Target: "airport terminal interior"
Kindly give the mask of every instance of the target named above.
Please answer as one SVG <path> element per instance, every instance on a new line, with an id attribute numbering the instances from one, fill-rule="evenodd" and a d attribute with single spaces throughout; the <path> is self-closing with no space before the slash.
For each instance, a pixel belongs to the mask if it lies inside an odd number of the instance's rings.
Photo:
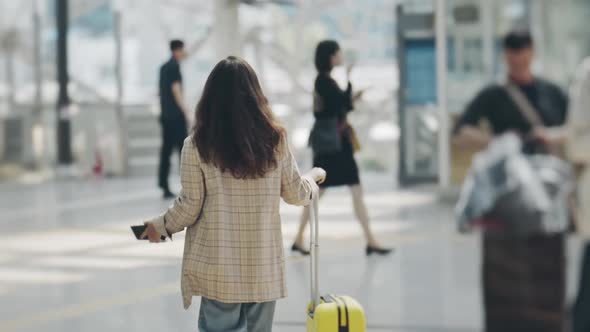
<path id="1" fill-rule="evenodd" d="M 589 0 L 81 0 L 0 0 L 0 293 L 0 332 L 197 331 L 199 300 L 185 311 L 179 289 L 185 233 L 176 234 L 174 240 L 156 244 L 136 240 L 128 228 L 160 213 L 170 205 L 157 186 L 158 156 L 162 144 L 159 124 L 158 67 L 170 58 L 168 44 L 171 39 L 183 39 L 188 56 L 181 66 L 184 98 L 191 117 L 209 72 L 218 61 L 228 55 L 242 56 L 255 70 L 275 116 L 287 130 L 293 152 L 302 171 L 312 168 L 312 154 L 307 142 L 313 124 L 314 48 L 321 39 L 336 39 L 342 47 L 344 62 L 353 66 L 350 78 L 354 89 L 365 91 L 348 120 L 357 131 L 361 147 L 356 156 L 372 229 L 381 244 L 396 250 L 388 256 L 367 256 L 362 231 L 356 219 L 348 188 L 330 188 L 320 203 L 320 291 L 355 297 L 365 308 L 368 332 L 484 332 L 481 275 L 482 234 L 459 232 L 455 207 L 471 158 L 450 144 L 453 122 L 481 87 L 503 79 L 502 36 L 513 28 L 530 30 L 535 40 L 534 72 L 568 90 L 580 62 L 590 54 L 590 35 L 586 26 L 590 11 Z M 310 258 L 291 252 L 302 209 L 281 203 L 288 297 L 277 302 L 273 331 L 286 332 L 304 331 L 310 297 Z M 566 239 L 567 307 L 572 304 L 577 293 L 583 242 L 573 234 Z M 171 192 L 180 192 L 178 157 L 172 156 Z M 346 86 L 346 68 L 336 68 L 332 74 L 340 86 Z"/>

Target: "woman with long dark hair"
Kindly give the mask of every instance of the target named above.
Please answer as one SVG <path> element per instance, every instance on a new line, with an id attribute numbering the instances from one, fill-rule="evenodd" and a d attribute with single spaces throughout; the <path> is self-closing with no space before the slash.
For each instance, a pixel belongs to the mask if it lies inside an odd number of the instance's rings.
<path id="1" fill-rule="evenodd" d="M 362 227 L 367 245 L 366 250 L 367 255 L 376 254 L 384 255 L 390 253 L 392 249 L 385 249 L 380 247 L 371 231 L 369 217 L 364 201 L 362 188 L 360 184 L 358 169 L 354 156 L 354 152 L 358 143 L 353 130 L 346 120 L 347 115 L 353 108 L 353 102 L 361 97 L 362 92 L 353 95 L 351 82 L 349 82 L 346 90 L 341 90 L 337 83 L 331 76 L 332 69 L 343 64 L 342 54 L 339 44 L 335 41 L 328 40 L 318 43 L 315 54 L 315 65 L 318 72 L 314 87 L 314 111 L 315 123 L 310 136 L 310 142 L 313 152 L 313 166 L 325 169 L 327 173 L 326 181 L 321 185 L 320 198 L 327 188 L 345 185 L 349 187 L 352 195 L 355 214 Z M 301 218 L 298 232 L 291 250 L 306 255 L 310 254 L 308 250 L 304 248 L 304 232 L 309 220 L 309 209 L 305 208 Z M 351 66 L 347 72 L 350 77 Z"/>
<path id="2" fill-rule="evenodd" d="M 196 122 L 193 135 L 185 140 L 181 160 L 181 194 L 163 215 L 147 222 L 146 236 L 152 242 L 160 242 L 161 236 L 168 236 L 186 229 L 181 285 L 185 309 L 189 307 L 193 296 L 202 296 L 199 318 L 199 331 L 209 332 L 236 331 L 271 331 L 274 312 L 275 301 L 286 296 L 285 267 L 279 209 L 279 203 L 281 196 L 288 204 L 305 205 L 309 203 L 317 182 L 323 181 L 326 172 L 315 168 L 306 176 L 301 176 L 287 142 L 285 130 L 275 120 L 254 71 L 243 59 L 228 57 L 217 64 L 207 79 L 196 113 Z"/>

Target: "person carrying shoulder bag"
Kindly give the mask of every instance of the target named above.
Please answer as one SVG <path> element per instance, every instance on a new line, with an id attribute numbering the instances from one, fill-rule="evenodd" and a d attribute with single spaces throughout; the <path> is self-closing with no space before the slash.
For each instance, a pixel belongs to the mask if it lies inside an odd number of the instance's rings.
<path id="1" fill-rule="evenodd" d="M 565 285 L 565 256 L 564 233 L 517 236 L 484 232 L 482 239 L 482 291 L 484 308 L 485 332 L 559 332 L 564 331 Z M 492 140 L 507 133 L 517 133 L 531 142 L 529 154 L 538 153 L 537 149 L 551 150 L 546 147 L 557 147 L 564 141 L 562 129 L 567 115 L 567 96 L 554 84 L 535 76 L 531 69 L 535 53 L 533 39 L 529 31 L 513 31 L 506 35 L 503 44 L 509 87 L 504 84 L 492 84 L 481 91 L 469 104 L 459 119 L 454 132 L 454 141 L 457 146 L 481 149 L 486 149 Z M 533 120 L 518 100 L 524 98 L 539 120 Z M 478 127 L 483 119 L 490 124 L 492 136 Z M 516 216 L 510 216 L 504 223 L 518 223 L 520 219 Z M 521 97 L 515 98 L 514 88 Z"/>

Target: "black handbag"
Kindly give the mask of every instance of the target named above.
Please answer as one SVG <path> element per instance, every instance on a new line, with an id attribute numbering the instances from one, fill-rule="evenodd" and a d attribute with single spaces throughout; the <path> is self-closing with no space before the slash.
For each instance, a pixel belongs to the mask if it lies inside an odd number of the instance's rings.
<path id="1" fill-rule="evenodd" d="M 334 154 L 342 150 L 342 137 L 339 128 L 339 120 L 335 117 L 327 117 L 325 118 L 316 118 L 315 122 L 310 133 L 309 140 L 309 145 L 312 149 L 314 155 Z M 316 92 L 314 92 L 314 99 L 313 101 L 314 113 L 318 114 L 324 112 L 324 102 L 322 97 Z"/>
<path id="2" fill-rule="evenodd" d="M 314 155 L 331 154 L 341 151 L 342 147 L 342 138 L 339 131 L 339 124 L 337 118 L 326 118 L 324 119 L 316 119 L 313 127 L 310 133 L 309 142 L 309 146 L 312 148 Z"/>

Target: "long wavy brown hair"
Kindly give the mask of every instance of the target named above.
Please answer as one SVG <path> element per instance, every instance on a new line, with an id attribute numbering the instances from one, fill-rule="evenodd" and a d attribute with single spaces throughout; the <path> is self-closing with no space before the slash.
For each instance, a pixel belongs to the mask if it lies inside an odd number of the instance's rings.
<path id="1" fill-rule="evenodd" d="M 253 179 L 263 177 L 268 171 L 277 168 L 279 146 L 284 134 L 284 129 L 278 124 L 273 115 L 267 99 L 263 93 L 256 74 L 249 64 L 245 60 L 231 56 L 221 61 L 214 67 L 207 80 L 201 97 L 196 109 L 196 120 L 194 128 L 193 140 L 198 149 L 203 162 L 213 165 L 221 170 L 230 172 L 234 177 L 242 179 Z"/>

